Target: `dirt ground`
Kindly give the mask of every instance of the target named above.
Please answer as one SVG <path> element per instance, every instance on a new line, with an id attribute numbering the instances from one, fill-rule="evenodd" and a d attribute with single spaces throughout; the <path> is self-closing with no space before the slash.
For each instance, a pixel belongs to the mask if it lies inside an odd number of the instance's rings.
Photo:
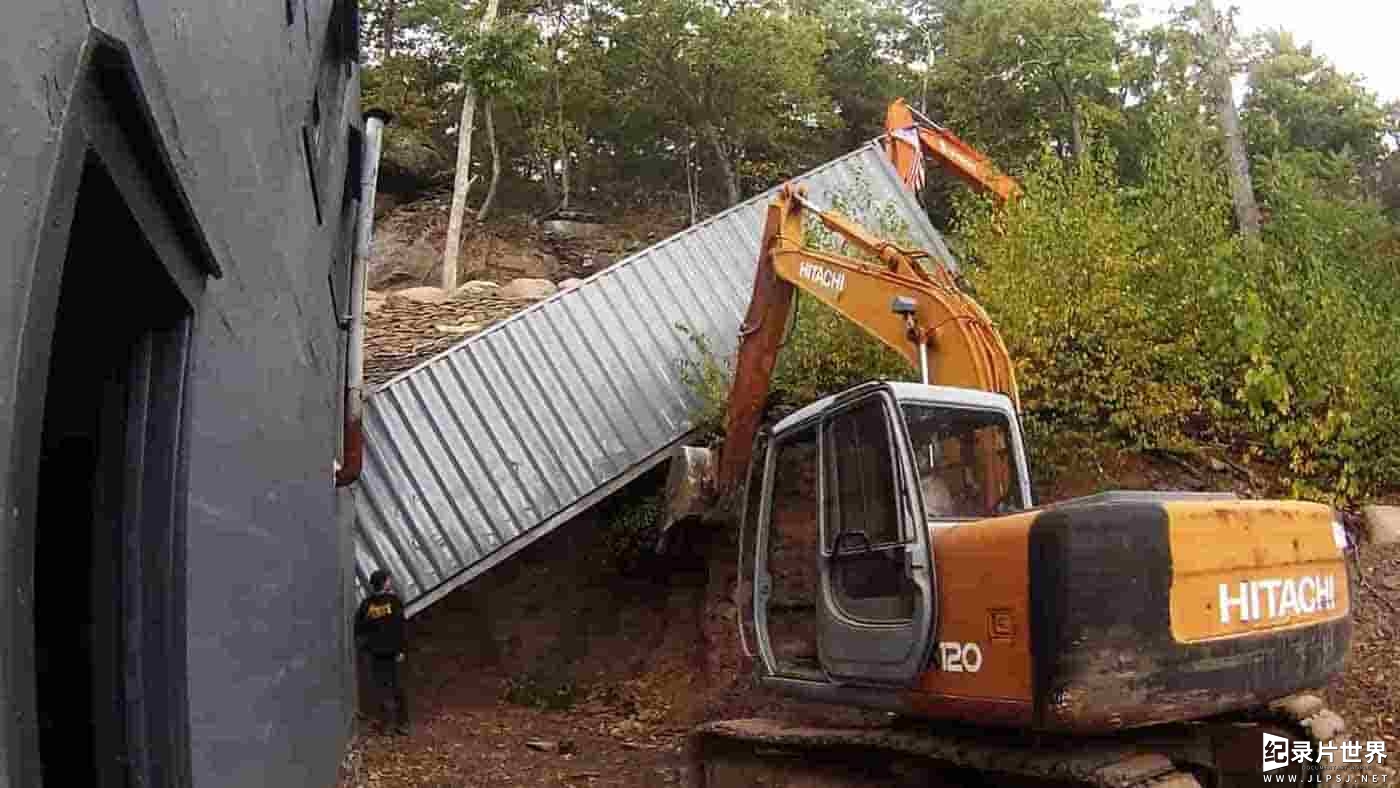
<path id="1" fill-rule="evenodd" d="M 1359 571 L 1353 575 L 1353 644 L 1346 673 L 1327 687 L 1327 702 L 1347 721 L 1350 734 L 1363 741 L 1385 740 L 1391 768 L 1400 767 L 1400 645 L 1396 642 L 1400 634 L 1400 543 L 1380 546 L 1361 546 L 1357 562 Z"/>

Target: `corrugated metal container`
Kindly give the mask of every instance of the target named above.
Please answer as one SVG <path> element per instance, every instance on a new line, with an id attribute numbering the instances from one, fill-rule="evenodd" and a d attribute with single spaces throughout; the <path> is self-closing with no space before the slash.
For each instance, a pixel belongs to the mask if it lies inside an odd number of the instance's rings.
<path id="1" fill-rule="evenodd" d="M 680 325 L 705 336 L 714 353 L 732 354 L 751 290 L 766 207 L 776 188 L 626 258 L 568 290 L 536 304 L 382 385 L 368 399 L 366 410 L 366 457 L 357 493 L 357 572 L 361 595 L 374 568 L 391 568 L 411 615 L 494 566 L 659 463 L 690 434 L 694 398 L 680 375 L 680 362 L 698 355 Z M 797 178 L 816 204 L 839 207 L 877 232 L 891 214 L 901 221 L 913 242 L 951 263 L 951 255 L 911 193 L 903 187 L 875 141 Z M 879 215 L 863 215 L 862 205 L 875 205 Z"/>

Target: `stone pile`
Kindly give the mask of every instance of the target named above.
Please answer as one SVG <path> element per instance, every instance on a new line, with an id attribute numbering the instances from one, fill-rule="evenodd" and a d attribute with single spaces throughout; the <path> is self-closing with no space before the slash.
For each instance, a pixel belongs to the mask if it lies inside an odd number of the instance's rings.
<path id="1" fill-rule="evenodd" d="M 364 369 L 366 386 L 374 387 L 450 348 L 467 338 L 513 315 L 553 292 L 551 282 L 549 291 L 538 285 L 511 288 L 513 282 L 503 287 L 491 282 L 473 281 L 464 284 L 450 295 L 437 288 L 416 288 L 384 294 L 372 290 L 367 296 Z"/>

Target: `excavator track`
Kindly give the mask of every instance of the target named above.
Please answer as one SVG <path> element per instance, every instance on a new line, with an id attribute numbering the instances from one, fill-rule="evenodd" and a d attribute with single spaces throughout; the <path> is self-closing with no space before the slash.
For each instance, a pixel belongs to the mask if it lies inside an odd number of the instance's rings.
<path id="1" fill-rule="evenodd" d="M 1015 786 L 1022 788 L 1240 788 L 1265 784 L 1262 770 L 1263 734 L 1288 737 L 1292 741 L 1310 741 L 1314 750 L 1323 742 L 1340 743 L 1346 726 L 1314 695 L 1295 695 L 1252 714 L 1210 718 L 1190 723 L 1148 727 L 1097 737 L 1082 737 L 973 729 L 897 720 L 886 726 L 841 728 L 792 725 L 768 719 L 738 719 L 713 722 L 695 729 L 690 740 L 690 788 L 738 788 L 757 785 L 773 788 L 842 788 L 858 786 Z M 1295 763 L 1270 773 L 1272 782 L 1296 773 L 1298 782 L 1319 782 L 1316 764 Z"/>

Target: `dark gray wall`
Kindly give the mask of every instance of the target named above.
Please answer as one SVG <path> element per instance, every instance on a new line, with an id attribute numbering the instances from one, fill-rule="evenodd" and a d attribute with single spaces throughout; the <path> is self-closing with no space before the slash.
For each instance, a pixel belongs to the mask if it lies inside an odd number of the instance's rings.
<path id="1" fill-rule="evenodd" d="M 51 223 L 70 100 L 84 73 L 85 49 L 104 36 L 127 49 L 156 134 L 222 278 L 210 278 L 194 306 L 193 364 L 188 402 L 187 619 L 190 764 L 196 786 L 331 786 L 350 727 L 354 684 L 347 616 L 350 604 L 348 504 L 332 485 L 332 463 L 338 448 L 344 336 L 336 322 L 328 276 L 343 249 L 342 195 L 347 165 L 346 125 L 359 126 L 358 72 L 352 68 L 320 70 L 330 21 L 345 11 L 324 0 L 11 0 L 0 7 L 0 302 L 0 624 L 0 787 L 33 784 L 32 511 L 33 428 L 39 417 L 22 387 L 24 368 L 42 362 L 44 286 L 55 277 L 40 264 L 38 251 Z M 318 222 L 303 136 L 319 79 L 322 129 L 317 167 L 321 216 Z"/>

